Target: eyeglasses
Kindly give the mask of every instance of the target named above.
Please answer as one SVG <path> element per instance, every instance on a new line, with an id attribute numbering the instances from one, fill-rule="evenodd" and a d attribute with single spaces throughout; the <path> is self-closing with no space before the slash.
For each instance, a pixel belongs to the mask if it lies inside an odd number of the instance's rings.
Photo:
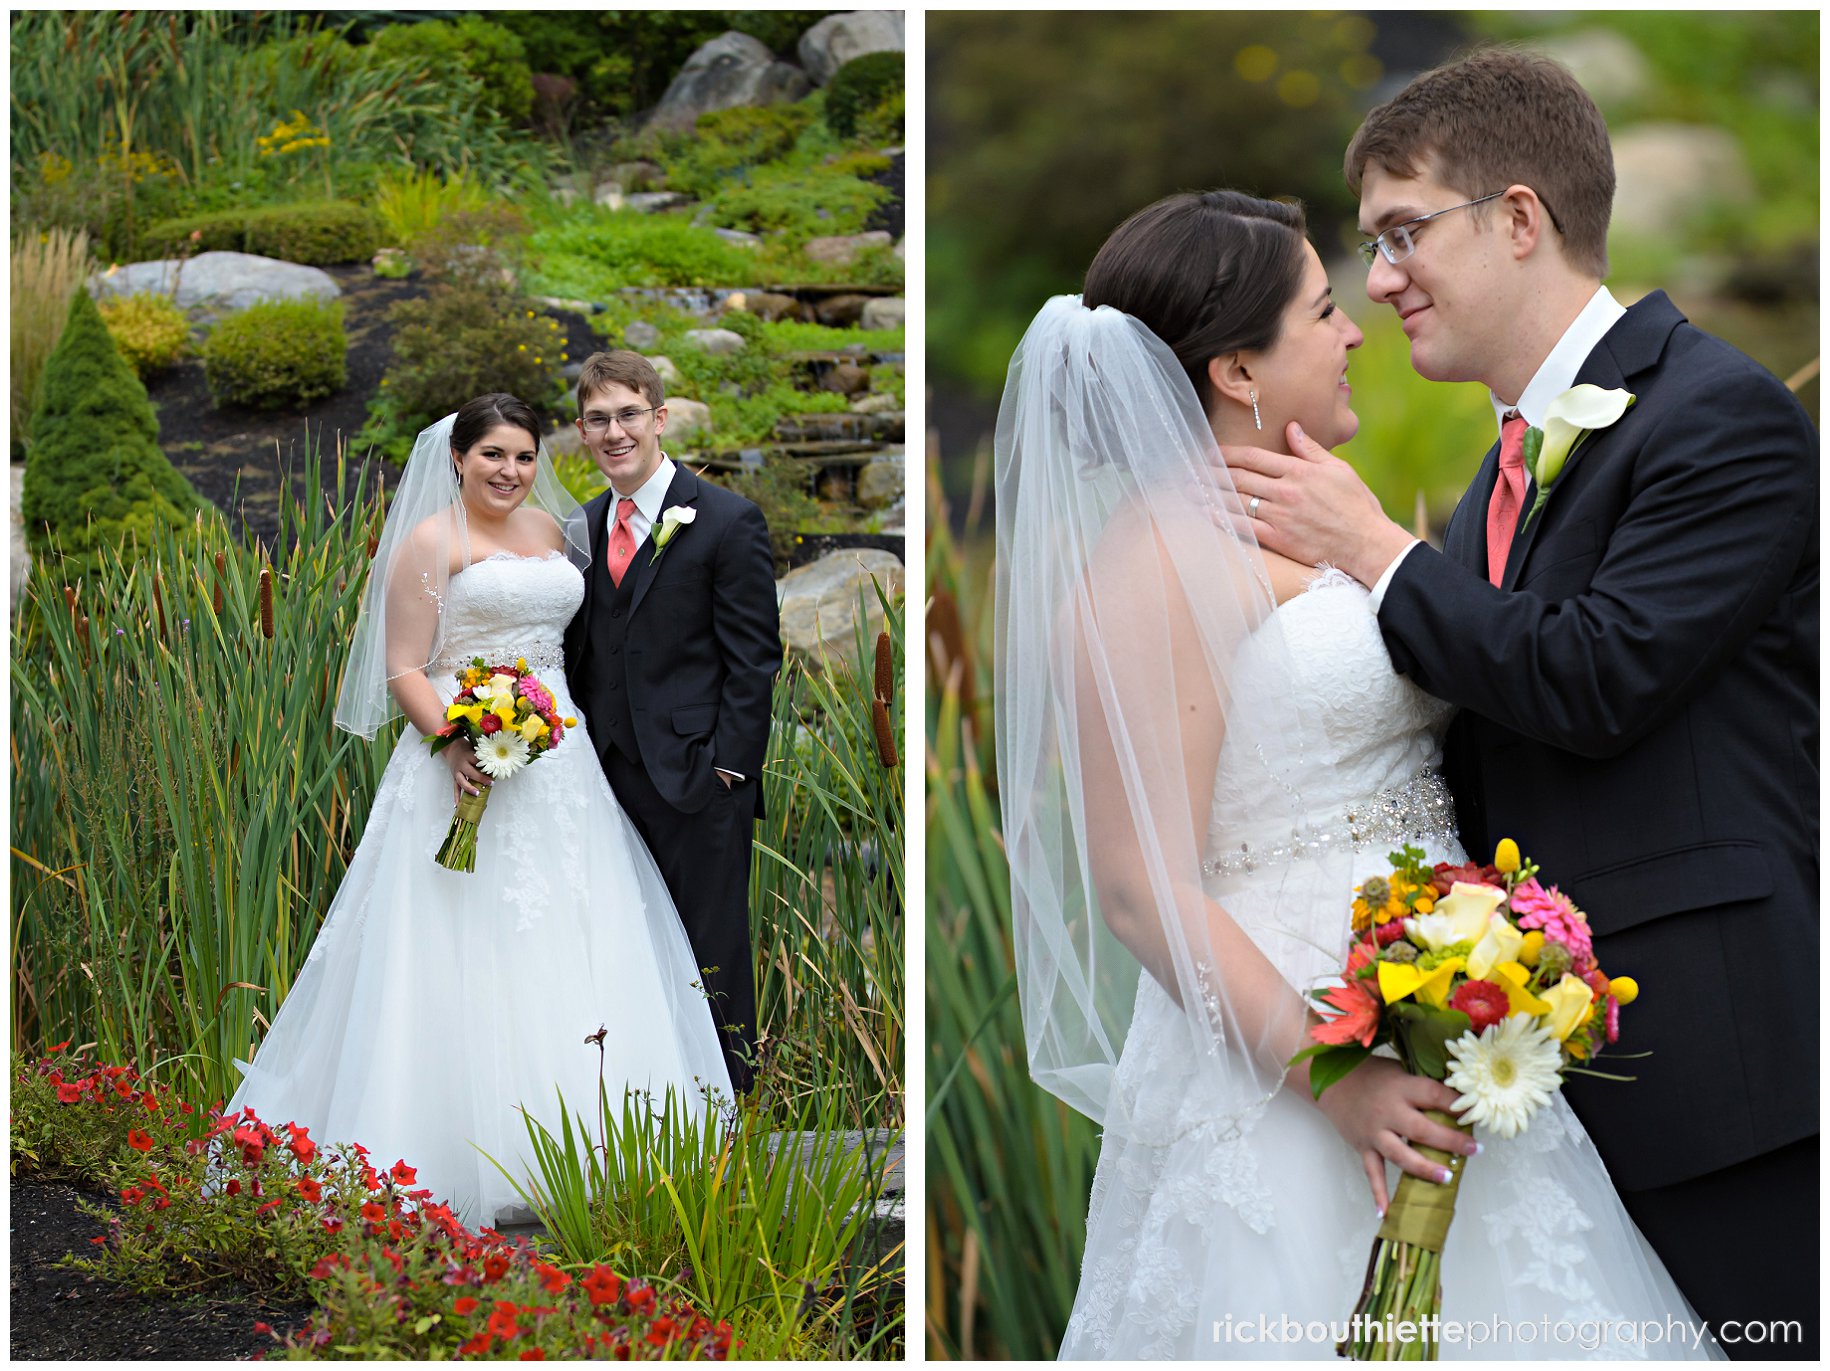
<path id="1" fill-rule="evenodd" d="M 630 408 L 618 411 L 613 414 L 591 413 L 584 415 L 580 421 L 581 425 L 587 432 L 596 433 L 603 432 L 614 422 L 627 432 L 634 432 L 644 416 L 654 412 L 653 407 L 647 408 Z"/>
<path id="2" fill-rule="evenodd" d="M 1412 229 L 1433 219 L 1505 195 L 1505 190 L 1485 196 L 1413 219 L 1386 229 L 1370 241 L 1362 242 L 1359 246 L 1360 255 L 1369 267 L 1373 264 L 1375 250 L 1393 265 L 1400 264 L 1415 252 L 1415 243 Z"/>

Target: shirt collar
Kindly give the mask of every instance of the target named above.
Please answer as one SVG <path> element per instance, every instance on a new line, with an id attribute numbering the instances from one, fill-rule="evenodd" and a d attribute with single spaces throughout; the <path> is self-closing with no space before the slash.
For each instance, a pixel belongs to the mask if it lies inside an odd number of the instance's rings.
<path id="1" fill-rule="evenodd" d="M 668 491 L 675 475 L 676 467 L 663 451 L 660 463 L 650 477 L 632 496 L 639 512 L 651 525 L 658 521 Z"/>
<path id="2" fill-rule="evenodd" d="M 1520 396 L 1516 405 L 1509 405 L 1490 393 L 1498 425 L 1507 413 L 1516 408 L 1529 425 L 1541 428 L 1550 402 L 1575 384 L 1577 375 L 1593 349 L 1626 312 L 1604 285 L 1600 286 L 1546 357 Z"/>

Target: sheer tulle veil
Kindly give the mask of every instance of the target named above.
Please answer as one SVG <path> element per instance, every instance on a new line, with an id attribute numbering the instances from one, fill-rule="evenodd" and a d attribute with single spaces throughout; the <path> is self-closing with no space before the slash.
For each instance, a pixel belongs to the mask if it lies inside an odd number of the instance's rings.
<path id="1" fill-rule="evenodd" d="M 1305 1001 L 1275 970 L 1274 928 L 1245 928 L 1203 890 L 1203 858 L 1229 838 L 1209 830 L 1222 749 L 1233 768 L 1277 770 L 1279 759 L 1299 755 L 1312 723 L 1287 710 L 1254 709 L 1252 737 L 1229 737 L 1224 721 L 1238 703 L 1240 654 L 1253 653 L 1252 689 L 1292 678 L 1279 635 L 1261 632 L 1276 608 L 1262 556 L 1250 535 L 1222 514 L 1232 487 L 1190 380 L 1168 347 L 1135 317 L 1065 295 L 1046 303 L 1012 359 L 996 429 L 997 617 L 996 715 L 1004 835 L 1012 874 L 1015 953 L 1029 1059 L 1036 1081 L 1113 1132 L 1126 1126 L 1114 1079 L 1143 972 L 1181 1003 L 1210 1110 L 1243 1120 L 1279 1090 L 1289 1056 L 1303 1045 Z M 1306 831 L 1302 797 L 1269 785 L 1288 812 L 1254 815 L 1253 830 Z"/>
<path id="2" fill-rule="evenodd" d="M 444 605 L 451 575 L 471 563 L 470 530 L 452 457 L 452 437 L 457 417 L 454 412 L 421 431 L 388 507 L 386 522 L 371 563 L 334 714 L 335 725 L 368 738 L 401 713 L 389 686 L 400 675 L 426 668 L 439 657 L 444 637 Z M 545 510 L 564 531 L 566 555 L 580 569 L 588 564 L 581 507 L 557 479 L 543 441 L 539 444 L 535 480 L 523 507 Z"/>

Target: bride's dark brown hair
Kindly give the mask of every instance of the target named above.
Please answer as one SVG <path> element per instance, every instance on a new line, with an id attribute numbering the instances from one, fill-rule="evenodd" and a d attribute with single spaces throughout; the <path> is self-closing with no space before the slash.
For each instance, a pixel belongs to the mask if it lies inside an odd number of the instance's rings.
<path id="1" fill-rule="evenodd" d="M 1211 405 L 1214 392 L 1206 371 L 1209 359 L 1238 350 L 1264 350 L 1278 341 L 1284 309 L 1300 287 L 1304 262 L 1305 220 L 1301 205 L 1256 198 L 1239 192 L 1222 190 L 1173 195 L 1134 213 L 1111 234 L 1086 272 L 1082 302 L 1087 309 L 1107 305 L 1139 320 L 1172 350 L 1192 382 L 1205 412 Z"/>

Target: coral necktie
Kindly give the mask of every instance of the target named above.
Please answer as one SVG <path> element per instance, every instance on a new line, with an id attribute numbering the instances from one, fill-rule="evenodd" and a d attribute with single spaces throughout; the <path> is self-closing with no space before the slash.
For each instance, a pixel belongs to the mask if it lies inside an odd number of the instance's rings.
<path id="1" fill-rule="evenodd" d="M 1524 501 L 1526 486 L 1522 447 L 1528 424 L 1516 411 L 1511 411 L 1502 423 L 1498 478 L 1490 502 L 1487 518 L 1488 579 L 1497 588 L 1501 583 Z"/>
<path id="2" fill-rule="evenodd" d="M 630 520 L 636 508 L 634 499 L 625 497 L 618 500 L 616 519 L 608 540 L 607 567 L 613 581 L 618 587 L 635 554 L 636 542 Z"/>

